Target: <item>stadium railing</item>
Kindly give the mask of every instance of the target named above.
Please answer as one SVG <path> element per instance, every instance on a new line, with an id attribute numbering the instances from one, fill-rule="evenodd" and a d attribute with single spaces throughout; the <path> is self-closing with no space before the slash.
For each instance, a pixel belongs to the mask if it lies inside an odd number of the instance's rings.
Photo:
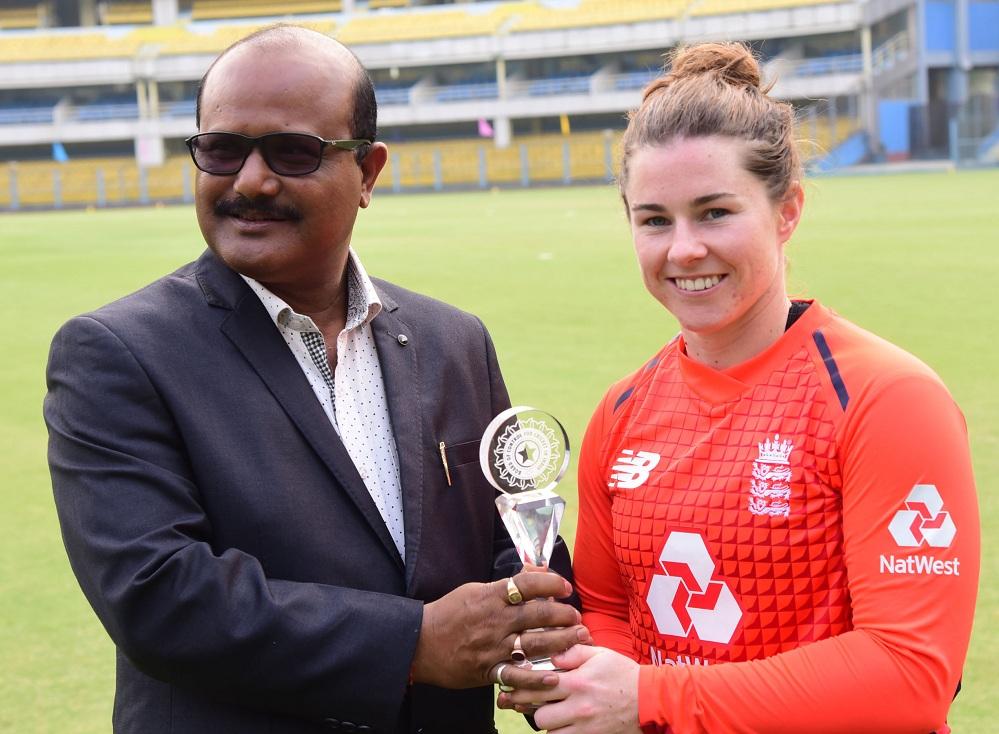
<path id="1" fill-rule="evenodd" d="M 49 100 L 32 104 L 0 105 L 0 125 L 9 124 L 43 124 L 54 122 L 55 101 Z"/>
<path id="2" fill-rule="evenodd" d="M 87 121 L 134 119 L 139 118 L 139 106 L 137 102 L 131 101 L 100 101 L 92 103 L 76 105 L 67 109 L 66 120 Z"/>
<path id="3" fill-rule="evenodd" d="M 574 94 L 589 94 L 592 74 L 556 76 L 528 80 L 526 93 L 530 96 L 540 96 Z"/>

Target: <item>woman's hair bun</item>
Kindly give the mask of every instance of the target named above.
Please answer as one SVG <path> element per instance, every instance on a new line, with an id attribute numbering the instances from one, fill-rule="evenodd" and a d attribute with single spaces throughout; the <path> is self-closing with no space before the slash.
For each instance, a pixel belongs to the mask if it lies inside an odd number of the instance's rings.
<path id="1" fill-rule="evenodd" d="M 679 47 L 669 54 L 667 61 L 669 68 L 668 77 L 675 81 L 699 75 L 714 74 L 731 86 L 761 88 L 761 74 L 758 62 L 746 44 L 734 43 L 705 43 L 687 47 Z"/>

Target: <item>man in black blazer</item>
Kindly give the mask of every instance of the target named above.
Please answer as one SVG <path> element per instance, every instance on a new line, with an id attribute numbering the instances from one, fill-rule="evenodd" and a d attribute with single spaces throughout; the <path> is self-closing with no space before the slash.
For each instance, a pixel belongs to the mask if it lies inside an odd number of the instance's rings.
<path id="1" fill-rule="evenodd" d="M 572 587 L 557 573 L 523 573 L 477 464 L 479 438 L 490 418 L 510 405 L 489 336 L 477 318 L 367 275 L 349 242 L 358 208 L 367 206 L 387 149 L 375 141 L 375 105 L 371 82 L 353 55 L 330 38 L 300 28 L 276 27 L 249 37 L 222 53 L 202 80 L 198 108 L 199 134 L 188 143 L 198 168 L 197 215 L 209 249 L 196 261 L 132 295 L 67 323 L 53 339 L 44 412 L 50 435 L 50 468 L 65 545 L 83 591 L 118 648 L 114 730 L 146 734 L 353 731 L 404 732 L 494 732 L 491 682 L 517 642 L 533 657 L 589 639 L 575 609 L 548 597 L 565 598 Z M 502 682 L 527 687 L 551 686 L 553 675 L 507 666 Z M 568 556 L 561 544 L 553 565 L 568 574 Z M 512 576 L 527 603 L 520 603 L 505 577 Z"/>

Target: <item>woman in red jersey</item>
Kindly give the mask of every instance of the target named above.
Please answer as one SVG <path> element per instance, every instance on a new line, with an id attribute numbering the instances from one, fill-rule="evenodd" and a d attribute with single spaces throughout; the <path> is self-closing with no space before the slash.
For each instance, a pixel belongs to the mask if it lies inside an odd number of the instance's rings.
<path id="1" fill-rule="evenodd" d="M 502 692 L 499 706 L 535 711 L 538 726 L 567 734 L 627 732 L 942 732 L 959 682 L 971 631 L 979 568 L 979 520 L 964 419 L 939 378 L 915 357 L 846 321 L 816 301 L 789 299 L 785 279 L 785 247 L 800 220 L 804 198 L 790 106 L 770 98 L 760 86 L 760 69 L 749 51 L 739 44 L 702 44 L 677 51 L 669 71 L 650 85 L 625 134 L 620 185 L 645 286 L 680 321 L 681 333 L 641 368 L 610 388 L 591 420 L 582 447 L 579 472 L 580 515 L 574 553 L 576 585 L 596 647 L 576 646 L 554 660 L 563 670 L 549 675 L 550 690 Z"/>

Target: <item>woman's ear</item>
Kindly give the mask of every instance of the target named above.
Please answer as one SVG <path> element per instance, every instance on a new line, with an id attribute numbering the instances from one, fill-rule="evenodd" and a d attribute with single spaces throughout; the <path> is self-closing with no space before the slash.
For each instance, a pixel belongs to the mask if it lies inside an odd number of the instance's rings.
<path id="1" fill-rule="evenodd" d="M 794 181 L 778 205 L 777 210 L 778 219 L 777 224 L 777 230 L 780 243 L 783 244 L 791 238 L 801 218 L 804 200 L 804 190 L 799 181 Z"/>

